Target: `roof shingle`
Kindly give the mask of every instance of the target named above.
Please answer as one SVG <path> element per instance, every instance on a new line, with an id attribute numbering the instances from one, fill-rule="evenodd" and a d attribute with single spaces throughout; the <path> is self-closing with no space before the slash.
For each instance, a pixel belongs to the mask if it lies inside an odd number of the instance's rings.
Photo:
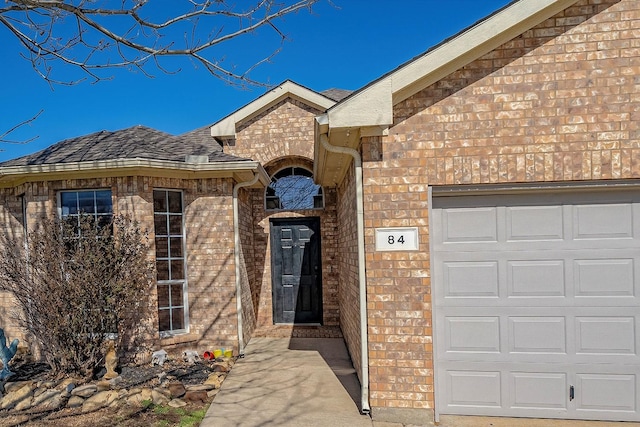
<path id="1" fill-rule="evenodd" d="M 205 127 L 177 136 L 143 126 L 134 126 L 129 128 L 116 131 L 102 131 L 87 135 L 64 140 L 36 153 L 0 163 L 0 167 L 9 166 L 21 166 L 94 161 L 141 158 L 145 159 L 184 162 L 187 155 L 207 155 L 210 162 L 241 161 L 250 159 L 242 158 L 223 153 L 221 147 L 208 133 L 209 127 Z"/>

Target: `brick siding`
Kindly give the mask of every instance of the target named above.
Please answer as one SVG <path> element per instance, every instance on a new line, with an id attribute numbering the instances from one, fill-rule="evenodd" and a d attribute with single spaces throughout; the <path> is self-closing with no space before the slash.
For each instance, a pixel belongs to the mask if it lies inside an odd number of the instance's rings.
<path id="1" fill-rule="evenodd" d="M 355 184 L 355 169 L 352 165 L 338 189 L 339 196 L 337 205 L 338 217 L 338 251 L 340 255 L 332 268 L 337 268 L 339 272 L 339 287 L 338 291 L 339 301 L 340 324 L 347 347 L 358 376 L 362 381 L 361 347 L 362 343 L 360 333 L 360 293 L 359 288 L 357 222 Z"/>

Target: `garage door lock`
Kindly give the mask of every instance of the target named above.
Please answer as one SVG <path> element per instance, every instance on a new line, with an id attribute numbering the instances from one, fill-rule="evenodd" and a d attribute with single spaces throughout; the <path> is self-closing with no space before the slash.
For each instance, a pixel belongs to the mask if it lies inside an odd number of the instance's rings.
<path id="1" fill-rule="evenodd" d="M 572 384 L 570 387 L 569 394 L 569 398 L 571 402 L 574 398 L 574 394 L 575 394 L 574 390 L 574 386 Z"/>

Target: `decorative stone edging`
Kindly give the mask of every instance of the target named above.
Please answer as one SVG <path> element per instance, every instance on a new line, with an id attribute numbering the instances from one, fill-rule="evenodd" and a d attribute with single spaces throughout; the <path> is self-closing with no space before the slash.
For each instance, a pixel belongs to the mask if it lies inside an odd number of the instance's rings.
<path id="1" fill-rule="evenodd" d="M 110 380 L 100 380 L 80 385 L 76 380 L 69 378 L 57 381 L 35 381 L 31 380 L 8 382 L 2 384 L 2 396 L 0 400 L 0 411 L 49 412 L 69 408 L 80 408 L 80 412 L 85 413 L 107 407 L 130 406 L 143 406 L 147 401 L 157 405 L 168 405 L 172 407 L 181 407 L 191 403 L 205 404 L 215 396 L 235 361 L 231 359 L 217 359 L 213 365 L 208 365 L 215 369 L 201 384 L 186 384 L 164 371 L 157 375 L 159 385 L 124 388 L 119 386 L 122 382 L 120 376 Z"/>

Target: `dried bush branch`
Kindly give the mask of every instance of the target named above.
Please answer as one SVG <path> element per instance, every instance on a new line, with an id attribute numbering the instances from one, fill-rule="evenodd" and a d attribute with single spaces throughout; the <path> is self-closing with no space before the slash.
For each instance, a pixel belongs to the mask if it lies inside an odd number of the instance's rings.
<path id="1" fill-rule="evenodd" d="M 141 335 L 140 327 L 150 315 L 149 293 L 153 285 L 153 264 L 148 257 L 149 248 L 146 235 L 137 225 L 124 217 L 114 217 L 113 222 L 98 228 L 92 217 L 86 216 L 73 223 L 59 220 L 48 220 L 28 235 L 27 242 L 4 236 L 0 245 L 0 290 L 12 293 L 18 305 L 14 317 L 20 326 L 26 329 L 35 340 L 46 361 L 57 375 L 74 374 L 90 379 L 105 355 L 104 344 L 107 339 L 115 339 L 117 347 L 122 351 L 130 350 L 131 338 Z"/>

